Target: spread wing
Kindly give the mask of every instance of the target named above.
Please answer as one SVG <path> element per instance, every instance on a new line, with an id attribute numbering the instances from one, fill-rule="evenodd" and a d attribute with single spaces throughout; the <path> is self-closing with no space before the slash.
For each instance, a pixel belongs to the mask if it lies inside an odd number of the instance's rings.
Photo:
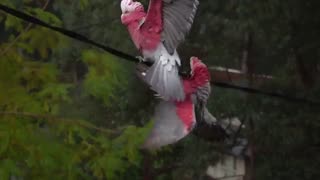
<path id="1" fill-rule="evenodd" d="M 162 0 L 164 1 L 163 10 L 163 26 L 162 39 L 166 48 L 170 54 L 172 54 L 180 43 L 185 39 L 186 34 L 190 31 L 199 2 L 198 0 Z"/>
<path id="2" fill-rule="evenodd" d="M 147 31 L 161 32 L 161 39 L 168 52 L 172 55 L 179 44 L 184 40 L 186 35 L 190 30 L 196 13 L 197 7 L 199 4 L 199 0 L 150 0 L 148 12 L 145 22 L 141 28 L 146 28 Z"/>

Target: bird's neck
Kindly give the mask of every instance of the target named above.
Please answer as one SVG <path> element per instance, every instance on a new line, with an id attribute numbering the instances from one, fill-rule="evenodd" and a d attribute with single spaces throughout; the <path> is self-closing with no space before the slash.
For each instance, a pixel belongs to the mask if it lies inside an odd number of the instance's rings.
<path id="1" fill-rule="evenodd" d="M 136 47 L 140 52 L 142 48 L 141 45 L 141 35 L 139 31 L 138 30 L 141 23 L 144 19 L 146 15 L 147 14 L 143 11 L 136 11 L 129 14 L 125 14 L 121 16 L 122 23 L 127 26 L 127 28 L 134 43 Z"/>
<path id="2" fill-rule="evenodd" d="M 138 11 L 135 11 L 130 13 L 124 14 L 121 15 L 121 20 L 124 25 L 129 26 L 135 25 L 135 26 L 139 25 L 139 23 L 146 15 L 146 13 L 142 10 Z"/>

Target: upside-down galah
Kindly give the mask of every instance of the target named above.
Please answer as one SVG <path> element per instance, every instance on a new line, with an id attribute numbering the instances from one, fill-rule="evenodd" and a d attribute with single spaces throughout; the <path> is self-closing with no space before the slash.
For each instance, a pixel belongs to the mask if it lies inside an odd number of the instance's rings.
<path id="1" fill-rule="evenodd" d="M 161 100 L 159 104 L 155 107 L 154 121 L 154 125 L 149 136 L 144 143 L 143 147 L 149 149 L 156 149 L 163 146 L 174 143 L 181 139 L 190 133 L 197 121 L 201 120 L 197 118 L 204 118 L 205 121 L 214 121 L 214 117 L 210 114 L 206 108 L 206 103 L 209 97 L 210 93 L 210 74 L 208 70 L 206 65 L 201 62 L 198 58 L 194 57 L 190 58 L 191 77 L 182 79 L 184 92 L 186 96 L 183 101 L 169 101 Z M 203 115 L 201 116 L 196 116 L 196 111 Z M 195 108 L 200 104 L 201 104 L 200 108 Z"/>
<path id="2" fill-rule="evenodd" d="M 185 98 L 185 94 L 183 90 L 183 84 L 179 76 L 178 68 L 181 64 L 180 59 L 176 50 L 177 46 L 184 40 L 186 35 L 190 29 L 199 3 L 198 0 L 150 0 L 148 12 L 146 13 L 141 3 L 131 0 L 121 0 L 121 7 L 122 13 L 121 17 L 122 23 L 127 26 L 128 30 L 135 45 L 142 54 L 145 62 L 146 61 L 153 63 L 144 76 L 144 81 L 165 100 L 176 100 L 180 101 Z"/>

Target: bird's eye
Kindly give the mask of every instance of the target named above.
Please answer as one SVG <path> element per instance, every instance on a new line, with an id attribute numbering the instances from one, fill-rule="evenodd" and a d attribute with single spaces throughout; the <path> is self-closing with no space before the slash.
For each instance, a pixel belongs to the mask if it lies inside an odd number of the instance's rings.
<path id="1" fill-rule="evenodd" d="M 129 2 L 128 5 L 130 6 L 132 3 L 133 2 Z"/>

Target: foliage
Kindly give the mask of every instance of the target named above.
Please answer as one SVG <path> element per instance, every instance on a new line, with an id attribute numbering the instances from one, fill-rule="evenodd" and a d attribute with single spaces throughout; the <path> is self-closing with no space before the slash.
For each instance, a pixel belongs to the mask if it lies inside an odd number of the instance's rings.
<path id="1" fill-rule="evenodd" d="M 33 179 L 89 179 L 93 178 L 100 179 L 118 179 L 124 176 L 124 172 L 130 169 L 139 169 L 141 159 L 139 148 L 149 128 L 142 128 L 131 126 L 109 130 L 105 127 L 98 128 L 88 120 L 84 120 L 80 117 L 73 120 L 62 118 L 60 114 L 63 110 L 64 104 L 74 104 L 74 93 L 79 87 L 77 83 L 66 78 L 67 74 L 60 69 L 61 65 L 55 63 L 54 59 L 60 50 L 70 45 L 69 39 L 42 27 L 34 26 L 24 31 L 25 23 L 9 15 L 1 14 L 2 24 L 6 28 L 0 33 L 6 33 L 6 38 L 1 43 L 1 49 L 0 74 L 0 160 L 0 179 L 20 178 Z M 116 93 L 126 85 L 125 74 L 117 60 L 109 55 L 86 48 L 80 50 L 81 62 L 89 69 L 81 82 L 84 96 L 97 101 L 102 101 L 104 108 L 110 107 L 116 99 Z M 51 12 L 32 6 L 23 6 L 23 10 L 53 25 L 62 26 L 62 22 L 60 18 Z M 84 9 L 88 5 L 88 1 L 81 1 L 80 9 Z M 14 7 L 16 3 L 7 1 L 6 3 Z"/>
<path id="2" fill-rule="evenodd" d="M 0 161 L 0 178 L 51 179 L 142 179 L 146 174 L 143 169 L 150 165 L 154 178 L 162 179 L 204 179 L 204 173 L 208 165 L 212 165 L 219 159 L 222 143 L 207 142 L 194 136 L 190 136 L 173 146 L 151 155 L 153 161 L 147 165 L 142 163 L 144 158 L 138 149 L 151 124 L 148 124 L 153 108 L 152 94 L 134 75 L 133 65 L 82 43 L 64 37 L 54 32 L 38 26 L 32 26 L 28 28 L 29 24 L 18 19 L 0 12 Z M 229 1 L 218 0 L 201 1 L 195 22 L 186 42 L 180 49 L 179 54 L 185 59 L 192 55 L 200 56 L 206 64 L 241 69 L 245 64 L 249 73 L 267 74 L 273 76 L 273 81 L 258 85 L 251 81 L 237 83 L 255 86 L 267 91 L 275 91 L 319 101 L 320 95 L 319 73 L 320 69 L 319 56 L 319 0 L 266 1 L 240 0 Z M 249 139 L 254 151 L 254 166 L 251 170 L 255 179 L 316 179 L 319 175 L 319 113 L 317 107 L 287 102 L 264 96 L 248 95 L 237 91 L 213 88 L 212 97 L 208 105 L 209 109 L 218 119 L 235 116 L 245 121 L 246 129 L 240 134 Z M 47 1 L 21 0 L 1 0 L 2 3 L 29 13 L 51 24 L 73 30 L 101 43 L 109 45 L 134 55 L 138 54 L 132 43 L 126 30 L 120 21 L 119 1 L 90 0 L 71 1 L 59 0 L 50 2 L 47 8 L 43 10 L 43 4 Z"/>
<path id="3" fill-rule="evenodd" d="M 115 92 L 121 88 L 126 88 L 126 82 L 122 76 L 124 72 L 119 63 L 109 55 L 98 53 L 90 50 L 88 51 L 84 51 L 82 56 L 85 63 L 89 68 L 88 72 L 86 75 L 84 82 L 84 87 L 86 92 L 95 97 L 99 98 L 103 100 L 104 104 L 111 105 L 110 100 L 111 98 L 115 99 Z"/>
<path id="4" fill-rule="evenodd" d="M 2 160 L 0 166 L 2 178 L 7 179 L 12 176 L 17 177 L 22 177 L 30 179 L 49 179 L 53 177 L 74 179 L 94 177 L 100 179 L 106 178 L 111 179 L 119 179 L 127 168 L 138 167 L 141 159 L 138 148 L 142 142 L 147 129 L 132 127 L 128 127 L 116 138 L 111 138 L 115 132 L 93 130 L 89 128 L 95 126 L 85 121 L 73 121 L 65 119 L 61 120 L 54 118 L 50 120 L 40 118 L 36 122 L 28 118 L 3 116 L 1 119 L 1 147 L 0 156 Z"/>

